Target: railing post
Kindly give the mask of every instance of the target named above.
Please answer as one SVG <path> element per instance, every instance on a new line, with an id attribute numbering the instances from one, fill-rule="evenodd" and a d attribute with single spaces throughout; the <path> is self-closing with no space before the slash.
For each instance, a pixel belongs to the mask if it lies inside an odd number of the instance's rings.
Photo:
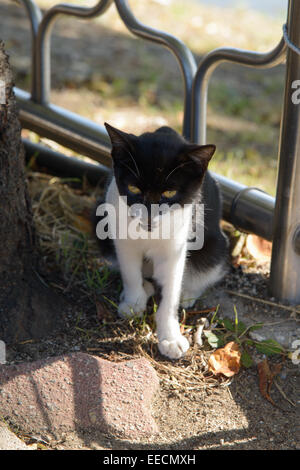
<path id="1" fill-rule="evenodd" d="M 287 54 L 286 76 L 284 100 L 281 123 L 279 150 L 279 164 L 277 188 L 276 203 L 274 217 L 274 230 L 270 282 L 271 294 L 280 300 L 295 304 L 300 304 L 300 181 L 300 106 L 295 99 L 295 81 L 300 79 L 300 55 L 289 48 Z M 287 29 L 289 37 L 293 44 L 300 48 L 300 0 L 290 0 L 288 12 Z"/>
<path id="2" fill-rule="evenodd" d="M 36 39 L 39 27 L 42 17 L 42 13 L 40 9 L 33 0 L 21 0 L 23 3 L 27 11 L 28 17 L 30 21 L 31 25 L 31 55 L 32 59 L 31 66 L 31 98 L 33 101 L 37 101 L 37 97 L 36 95 L 38 87 L 37 68 L 36 45 Z"/>

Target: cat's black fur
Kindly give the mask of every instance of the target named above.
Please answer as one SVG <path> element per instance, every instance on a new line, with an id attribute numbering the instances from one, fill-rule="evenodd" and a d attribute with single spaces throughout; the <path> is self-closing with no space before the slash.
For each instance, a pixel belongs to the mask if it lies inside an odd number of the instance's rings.
<path id="1" fill-rule="evenodd" d="M 113 169 L 120 195 L 127 196 L 127 204 L 144 203 L 148 208 L 152 204 L 167 203 L 171 204 L 178 203 L 182 205 L 190 203 L 204 203 L 204 222 L 205 226 L 204 239 L 204 247 L 200 250 L 191 250 L 188 255 L 188 262 L 200 272 L 212 268 L 227 258 L 227 240 L 220 227 L 220 221 L 222 214 L 222 205 L 218 185 L 210 173 L 206 171 L 208 163 L 215 150 L 214 146 L 201 146 L 189 143 L 175 131 L 165 126 L 158 129 L 154 132 L 148 132 L 138 136 L 128 134 L 106 125 L 107 130 L 113 143 L 112 153 L 113 163 Z M 101 253 L 106 258 L 111 260 L 116 258 L 113 241 L 109 239 L 99 240 Z M 166 200 L 160 195 L 167 190 L 177 190 L 176 194 L 172 200 Z M 137 186 L 142 192 L 137 195 L 133 195 L 128 192 L 128 183 Z M 94 216 L 94 222 L 95 226 L 101 218 Z"/>

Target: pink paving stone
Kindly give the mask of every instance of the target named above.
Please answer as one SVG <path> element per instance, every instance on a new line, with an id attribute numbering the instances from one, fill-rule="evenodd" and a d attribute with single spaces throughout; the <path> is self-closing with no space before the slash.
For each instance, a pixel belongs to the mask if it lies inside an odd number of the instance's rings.
<path id="1" fill-rule="evenodd" d="M 151 402 L 154 392 L 158 389 L 159 381 L 155 371 L 146 359 L 142 358 L 125 362 L 116 363 L 83 353 L 72 354 L 29 363 L 23 363 L 16 365 L 0 365 L 0 415 L 20 427 L 23 431 L 42 435 L 49 434 L 58 440 L 68 432 L 97 430 L 117 436 L 135 439 L 143 437 L 148 437 L 158 432 L 157 426 L 151 415 Z"/>

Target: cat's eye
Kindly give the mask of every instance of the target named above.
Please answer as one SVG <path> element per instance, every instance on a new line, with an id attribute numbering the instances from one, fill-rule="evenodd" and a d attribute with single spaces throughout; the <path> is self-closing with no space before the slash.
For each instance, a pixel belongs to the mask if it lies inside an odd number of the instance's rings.
<path id="1" fill-rule="evenodd" d="M 171 198 L 175 196 L 177 192 L 176 190 L 168 190 L 164 192 L 163 191 L 162 195 L 167 198 Z"/>
<path id="2" fill-rule="evenodd" d="M 137 194 L 141 193 L 140 189 L 137 187 L 133 185 L 128 184 L 130 185 L 128 185 L 128 190 L 133 194 Z"/>

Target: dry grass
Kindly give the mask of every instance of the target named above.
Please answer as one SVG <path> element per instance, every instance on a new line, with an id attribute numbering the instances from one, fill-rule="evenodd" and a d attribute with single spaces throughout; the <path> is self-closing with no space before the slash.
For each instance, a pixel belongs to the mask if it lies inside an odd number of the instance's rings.
<path id="1" fill-rule="evenodd" d="M 72 189 L 67 183 L 79 181 L 74 179 L 59 178 L 36 172 L 29 172 L 28 176 L 30 193 L 32 201 L 33 216 L 42 254 L 46 259 L 50 266 L 56 265 L 61 271 L 66 282 L 76 284 L 77 280 L 82 280 L 82 274 L 99 267 L 98 253 L 96 241 L 92 234 L 90 219 L 92 208 L 96 201 L 95 189 Z"/>
<path id="2" fill-rule="evenodd" d="M 211 352 L 201 349 L 196 345 L 194 345 L 190 348 L 185 357 L 175 362 L 168 361 L 164 362 L 160 360 L 156 360 L 153 356 L 149 354 L 139 345 L 138 350 L 142 356 L 146 358 L 152 365 L 160 376 L 161 384 L 166 388 L 170 390 L 180 390 L 184 389 L 186 392 L 204 390 L 202 389 L 213 388 L 220 385 L 228 386 L 232 381 L 223 377 L 216 378 L 208 369 L 207 362 Z"/>

